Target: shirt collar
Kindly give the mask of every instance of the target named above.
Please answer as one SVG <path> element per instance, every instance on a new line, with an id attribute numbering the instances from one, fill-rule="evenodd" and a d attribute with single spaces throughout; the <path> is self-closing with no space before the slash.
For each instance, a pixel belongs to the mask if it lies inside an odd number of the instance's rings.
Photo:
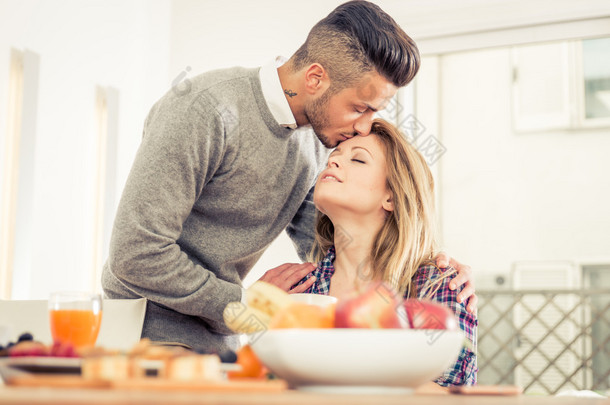
<path id="1" fill-rule="evenodd" d="M 297 128 L 296 121 L 284 94 L 277 70 L 277 68 L 288 60 L 283 57 L 279 56 L 261 67 L 259 73 L 263 95 L 270 111 L 279 125 L 292 129 Z"/>

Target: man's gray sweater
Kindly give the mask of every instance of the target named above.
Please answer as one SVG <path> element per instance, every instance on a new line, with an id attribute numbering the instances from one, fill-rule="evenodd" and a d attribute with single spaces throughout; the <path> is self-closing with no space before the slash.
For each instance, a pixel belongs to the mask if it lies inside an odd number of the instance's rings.
<path id="1" fill-rule="evenodd" d="M 189 87 L 170 91 L 153 106 L 145 123 L 142 141 L 125 186 L 114 223 L 108 260 L 103 268 L 102 283 L 107 298 L 148 298 L 148 303 L 142 336 L 156 341 L 179 342 L 198 349 L 211 351 L 237 347 L 237 339 L 224 324 L 222 314 L 227 303 L 241 300 L 241 281 L 275 238 L 286 228 L 302 259 L 308 253 L 313 241 L 314 208 L 311 196 L 316 177 L 325 165 L 329 153 L 309 127 L 293 130 L 282 127 L 275 121 L 264 100 L 257 69 L 232 68 L 202 74 L 190 80 Z"/>

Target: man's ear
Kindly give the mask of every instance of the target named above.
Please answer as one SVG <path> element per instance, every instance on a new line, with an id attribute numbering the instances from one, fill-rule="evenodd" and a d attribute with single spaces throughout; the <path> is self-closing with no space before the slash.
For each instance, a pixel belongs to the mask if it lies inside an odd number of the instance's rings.
<path id="1" fill-rule="evenodd" d="M 318 63 L 312 63 L 305 71 L 305 89 L 307 93 L 314 96 L 323 94 L 330 86 L 330 79 L 326 71 L 323 66 Z"/>
<path id="2" fill-rule="evenodd" d="M 394 206 L 392 196 L 393 195 L 389 194 L 387 196 L 382 203 L 382 208 L 386 211 L 391 212 L 394 210 Z"/>

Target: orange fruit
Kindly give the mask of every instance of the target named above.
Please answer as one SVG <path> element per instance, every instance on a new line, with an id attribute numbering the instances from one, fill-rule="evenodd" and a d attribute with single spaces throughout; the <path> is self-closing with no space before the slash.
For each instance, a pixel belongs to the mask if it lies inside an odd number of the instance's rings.
<path id="1" fill-rule="evenodd" d="M 266 367 L 262 364 L 249 345 L 246 345 L 237 351 L 237 360 L 236 364 L 240 365 L 242 369 L 239 371 L 229 371 L 227 375 L 229 379 L 242 378 L 263 378 L 267 372 Z"/>
<path id="2" fill-rule="evenodd" d="M 269 325 L 269 329 L 302 328 L 332 328 L 334 325 L 334 304 L 324 309 L 318 306 L 302 303 L 293 303 L 276 314 L 272 319 Z"/>

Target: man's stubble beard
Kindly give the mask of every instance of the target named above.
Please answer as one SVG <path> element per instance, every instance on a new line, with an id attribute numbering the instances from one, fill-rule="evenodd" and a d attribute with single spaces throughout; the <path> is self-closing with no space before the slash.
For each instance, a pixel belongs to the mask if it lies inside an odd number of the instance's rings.
<path id="1" fill-rule="evenodd" d="M 305 116 L 318 138 L 326 148 L 333 148 L 337 146 L 337 144 L 333 144 L 329 138 L 324 132 L 330 125 L 329 113 L 328 112 L 328 107 L 331 96 L 330 89 L 327 89 L 323 95 L 309 104 L 305 106 Z"/>

